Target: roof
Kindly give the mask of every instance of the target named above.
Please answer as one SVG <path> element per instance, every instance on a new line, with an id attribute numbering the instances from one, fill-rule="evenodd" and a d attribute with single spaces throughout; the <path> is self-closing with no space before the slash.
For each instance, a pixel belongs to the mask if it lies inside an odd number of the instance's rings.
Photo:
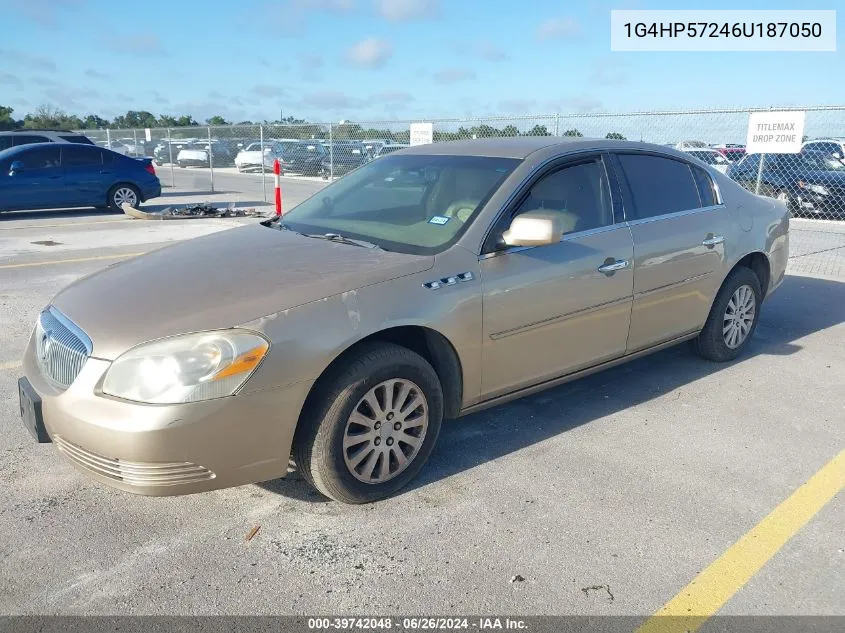
<path id="1" fill-rule="evenodd" d="M 657 150 L 665 153 L 683 156 L 684 153 L 672 148 L 654 144 L 630 141 L 582 137 L 527 136 L 525 137 L 512 137 L 477 139 L 441 142 L 408 147 L 397 152 L 406 155 L 413 154 L 426 155 L 458 155 L 524 159 L 536 151 L 554 148 L 561 152 L 585 150 L 620 150 L 624 149 Z"/>

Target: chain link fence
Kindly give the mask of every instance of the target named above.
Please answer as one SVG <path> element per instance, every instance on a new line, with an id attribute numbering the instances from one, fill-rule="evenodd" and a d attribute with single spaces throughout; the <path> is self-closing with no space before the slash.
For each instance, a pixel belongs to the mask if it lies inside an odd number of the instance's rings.
<path id="1" fill-rule="evenodd" d="M 800 154 L 746 155 L 744 147 L 750 112 L 774 110 L 769 108 L 652 112 L 550 114 L 529 116 L 431 120 L 434 143 L 464 139 L 530 136 L 585 137 L 623 139 L 649 142 L 679 148 L 722 172 L 753 192 L 786 200 L 794 218 L 826 220 L 831 222 L 792 222 L 796 260 L 815 269 L 842 272 L 842 259 L 831 260 L 832 255 L 845 257 L 845 106 L 817 106 L 788 109 L 806 111 L 803 148 Z M 390 121 L 181 127 L 165 129 L 118 129 L 81 131 L 97 143 L 128 155 L 153 157 L 164 188 L 163 197 L 207 193 L 210 200 L 225 198 L 251 204 L 265 204 L 273 200 L 273 162 L 280 159 L 286 210 L 319 190 L 325 183 L 373 160 L 409 145 L 411 121 Z"/>

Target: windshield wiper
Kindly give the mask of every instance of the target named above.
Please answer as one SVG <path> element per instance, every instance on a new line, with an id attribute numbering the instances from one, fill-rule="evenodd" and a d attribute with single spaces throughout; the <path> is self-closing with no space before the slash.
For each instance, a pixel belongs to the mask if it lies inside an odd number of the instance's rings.
<path id="1" fill-rule="evenodd" d="M 367 248 L 381 249 L 378 245 L 367 241 L 349 238 L 337 233 L 325 233 L 321 234 L 317 233 L 299 233 L 304 237 L 320 239 L 352 245 Z"/>

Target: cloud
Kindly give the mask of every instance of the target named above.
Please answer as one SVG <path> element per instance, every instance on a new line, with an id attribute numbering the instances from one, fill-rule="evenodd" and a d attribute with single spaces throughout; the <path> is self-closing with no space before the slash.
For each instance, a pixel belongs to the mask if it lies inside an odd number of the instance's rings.
<path id="1" fill-rule="evenodd" d="M 375 68 L 383 66 L 386 61 L 390 58 L 393 52 L 393 48 L 390 42 L 373 38 L 368 38 L 357 43 L 350 47 L 345 53 L 345 60 L 352 65 Z"/>
<path id="2" fill-rule="evenodd" d="M 278 98 L 286 95 L 287 91 L 279 86 L 267 84 L 255 84 L 250 90 L 251 93 L 262 98 Z"/>
<path id="3" fill-rule="evenodd" d="M 592 71 L 589 76 L 589 80 L 594 83 L 607 86 L 615 86 L 624 83 L 627 79 L 627 72 L 628 64 L 618 59 L 610 58 L 605 58 L 597 61 L 594 65 Z"/>
<path id="4" fill-rule="evenodd" d="M 506 113 L 515 113 L 524 114 L 537 107 L 537 101 L 532 99 L 507 99 L 499 102 L 499 109 Z"/>
<path id="5" fill-rule="evenodd" d="M 314 108 L 326 110 L 339 110 L 360 109 L 366 105 L 366 101 L 358 98 L 352 97 L 340 91 L 330 90 L 327 90 L 305 94 L 301 100 L 301 105 Z"/>
<path id="6" fill-rule="evenodd" d="M 487 61 L 494 62 L 501 62 L 510 59 L 505 50 L 500 47 L 490 40 L 481 40 L 474 45 L 473 52 L 479 57 Z"/>
<path id="7" fill-rule="evenodd" d="M 389 21 L 394 22 L 416 21 L 430 19 L 438 17 L 440 8 L 439 4 L 439 0 L 376 0 L 376 9 L 381 16 Z"/>
<path id="8" fill-rule="evenodd" d="M 406 104 L 414 101 L 414 96 L 407 92 L 399 90 L 383 90 L 372 95 L 370 100 L 377 103 Z"/>
<path id="9" fill-rule="evenodd" d="M 51 72 L 57 72 L 57 67 L 55 62 L 48 58 L 32 54 L 17 50 L 5 49 L 0 49 L 0 59 L 10 63 L 10 64 L 23 69 Z"/>
<path id="10" fill-rule="evenodd" d="M 568 17 L 566 18 L 552 18 L 547 20 L 540 25 L 537 30 L 537 38 L 542 41 L 574 36 L 581 34 L 581 26 L 574 18 Z"/>
<path id="11" fill-rule="evenodd" d="M 298 35 L 306 28 L 309 14 L 316 12 L 333 13 L 348 13 L 356 8 L 356 0 L 288 0 L 284 2 L 272 2 L 268 0 L 260 5 L 258 10 L 261 17 L 262 25 L 273 35 L 281 35 L 285 36 Z"/>
<path id="12" fill-rule="evenodd" d="M 0 84 L 11 85 L 19 87 L 19 89 L 22 88 L 23 84 L 22 80 L 18 77 L 9 73 L 0 70 Z"/>
<path id="13" fill-rule="evenodd" d="M 156 34 L 140 34 L 136 35 L 124 36 L 107 39 L 105 43 L 106 48 L 115 52 L 139 56 L 159 56 L 166 55 L 160 39 Z"/>
<path id="14" fill-rule="evenodd" d="M 77 10 L 83 3 L 79 0 L 0 0 L 0 13 L 9 12 L 45 28 L 55 28 L 63 23 L 63 12 Z"/>
<path id="15" fill-rule="evenodd" d="M 472 80 L 476 79 L 476 73 L 473 71 L 456 68 L 451 68 L 438 71 L 433 76 L 436 83 L 445 84 L 449 84 Z"/>
<path id="16" fill-rule="evenodd" d="M 320 68 L 325 64 L 322 56 L 318 54 L 312 54 L 304 53 L 299 55 L 299 59 L 301 67 L 308 70 L 315 70 Z"/>
<path id="17" fill-rule="evenodd" d="M 103 73 L 94 69 L 85 69 L 84 75 L 90 78 L 98 80 L 103 80 L 103 81 L 111 79 L 111 75 L 107 74 L 108 73 Z"/>

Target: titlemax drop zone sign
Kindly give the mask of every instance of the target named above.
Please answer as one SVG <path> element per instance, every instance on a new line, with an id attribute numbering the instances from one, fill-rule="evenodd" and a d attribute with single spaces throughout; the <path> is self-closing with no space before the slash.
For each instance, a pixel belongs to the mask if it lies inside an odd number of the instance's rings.
<path id="1" fill-rule="evenodd" d="M 805 111 L 782 111 L 780 112 L 755 112 L 750 114 L 747 133 L 746 154 L 763 153 L 797 153 L 801 151 L 804 132 Z"/>

